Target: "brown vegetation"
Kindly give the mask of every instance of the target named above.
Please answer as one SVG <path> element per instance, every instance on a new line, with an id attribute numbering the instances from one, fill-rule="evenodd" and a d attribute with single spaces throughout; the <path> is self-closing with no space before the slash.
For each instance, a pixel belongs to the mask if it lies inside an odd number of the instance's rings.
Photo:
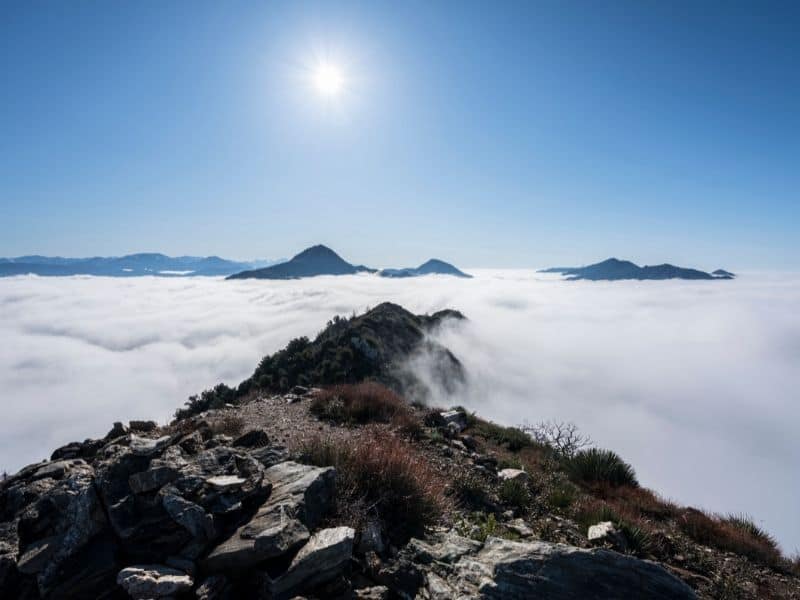
<path id="1" fill-rule="evenodd" d="M 425 456 L 410 443 L 383 431 L 373 430 L 356 440 L 337 441 L 319 438 L 312 439 L 303 449 L 303 460 L 319 466 L 334 466 L 337 470 L 337 500 L 339 517 L 357 528 L 374 513 L 381 519 L 388 535 L 395 543 L 402 543 L 414 535 L 421 535 L 425 528 L 433 524 L 442 512 L 444 498 L 445 482 L 429 463 Z"/>

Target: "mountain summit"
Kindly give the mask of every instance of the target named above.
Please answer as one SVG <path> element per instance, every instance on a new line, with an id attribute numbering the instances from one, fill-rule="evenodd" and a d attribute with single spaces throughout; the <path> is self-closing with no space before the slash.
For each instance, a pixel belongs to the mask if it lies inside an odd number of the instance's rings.
<path id="1" fill-rule="evenodd" d="M 449 275 L 464 278 L 471 278 L 472 276 L 463 272 L 451 264 L 438 259 L 432 258 L 416 268 L 390 269 L 383 269 L 378 274 L 383 277 L 398 278 L 414 277 L 423 275 L 436 274 Z"/>
<path id="2" fill-rule="evenodd" d="M 331 249 L 323 245 L 315 245 L 302 251 L 287 262 L 260 269 L 243 271 L 229 276 L 228 279 L 291 279 L 323 275 L 345 275 L 363 272 L 375 272 L 374 268 L 370 269 L 362 265 L 352 265 L 343 259 Z"/>
<path id="3" fill-rule="evenodd" d="M 567 276 L 567 280 L 659 280 L 672 279 L 705 280 L 720 279 L 706 272 L 694 269 L 680 267 L 669 264 L 665 264 L 641 267 L 632 262 L 615 258 L 610 258 L 604 261 L 584 267 L 557 267 L 539 271 L 545 273 L 559 273 Z"/>

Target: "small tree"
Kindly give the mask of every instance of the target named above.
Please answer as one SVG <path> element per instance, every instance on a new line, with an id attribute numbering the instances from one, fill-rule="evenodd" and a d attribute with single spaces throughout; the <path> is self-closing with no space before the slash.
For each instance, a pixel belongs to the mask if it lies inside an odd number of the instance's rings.
<path id="1" fill-rule="evenodd" d="M 538 443 L 552 447 L 559 455 L 569 458 L 573 456 L 579 451 L 592 445 L 592 440 L 587 436 L 582 435 L 574 423 L 568 422 L 545 421 L 533 425 L 525 424 L 520 428 Z"/>

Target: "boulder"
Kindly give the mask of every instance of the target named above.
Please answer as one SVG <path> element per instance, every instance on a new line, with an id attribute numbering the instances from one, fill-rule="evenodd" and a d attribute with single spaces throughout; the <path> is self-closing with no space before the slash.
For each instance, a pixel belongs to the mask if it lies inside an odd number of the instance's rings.
<path id="1" fill-rule="evenodd" d="M 459 433 L 467 428 L 467 417 L 465 413 L 457 410 L 453 410 L 440 413 L 446 427 L 449 427 L 453 429 L 455 433 Z"/>
<path id="2" fill-rule="evenodd" d="M 235 447 L 254 448 L 259 448 L 269 446 L 269 438 L 266 432 L 260 429 L 256 429 L 247 432 L 235 439 L 232 445 Z"/>
<path id="3" fill-rule="evenodd" d="M 305 590 L 310 589 L 333 579 L 343 573 L 349 564 L 352 554 L 355 531 L 349 527 L 337 527 L 317 531 L 300 550 L 293 560 L 286 572 L 272 583 L 271 589 L 274 599 L 290 598 Z"/>
<path id="4" fill-rule="evenodd" d="M 212 550 L 203 565 L 210 572 L 246 568 L 264 560 L 286 554 L 294 550 L 308 539 L 308 529 L 315 527 L 332 506 L 335 481 L 335 470 L 331 468 L 320 468 L 286 461 L 266 470 L 265 475 L 272 485 L 272 492 L 250 521 L 238 528 L 234 533 Z"/>
<path id="5" fill-rule="evenodd" d="M 174 521 L 184 527 L 194 538 L 198 538 L 202 540 L 211 540 L 214 536 L 215 530 L 213 517 L 209 515 L 198 505 L 174 493 L 168 492 L 162 495 L 162 504 L 167 513 Z"/>
<path id="6" fill-rule="evenodd" d="M 616 527 L 612 521 L 606 521 L 595 524 L 589 527 L 587 535 L 588 540 L 594 545 L 609 545 L 615 549 L 623 552 L 627 550 L 628 544 L 625 537 Z"/>
<path id="7" fill-rule="evenodd" d="M 131 434 L 129 446 L 131 453 L 137 456 L 152 456 L 162 451 L 170 444 L 171 438 L 169 435 L 154 439 L 146 438 Z"/>
<path id="8" fill-rule="evenodd" d="M 175 468 L 168 466 L 158 466 L 141 472 L 133 474 L 129 478 L 129 485 L 132 491 L 138 494 L 158 490 L 178 477 L 179 472 Z"/>
<path id="9" fill-rule="evenodd" d="M 145 433 L 149 433 L 155 431 L 158 427 L 157 422 L 150 420 L 145 421 L 139 420 L 134 420 L 129 422 L 129 430 L 133 432 Z"/>
<path id="10" fill-rule="evenodd" d="M 508 469 L 503 469 L 498 472 L 498 476 L 501 480 L 506 481 L 516 481 L 520 483 L 526 484 L 530 481 L 530 477 L 528 473 L 523 470 L 519 469 L 507 468 Z"/>
<path id="11" fill-rule="evenodd" d="M 425 571 L 423 596 L 440 597 L 442 592 L 452 597 L 473 597 L 508 600 L 534 598 L 545 600 L 565 600 L 577 598 L 609 599 L 626 598 L 647 598 L 653 600 L 683 600 L 697 597 L 689 586 L 657 564 L 604 549 L 589 550 L 541 541 L 513 541 L 491 537 L 478 549 L 467 540 L 455 544 L 457 536 L 452 533 L 429 545 L 413 539 L 401 553 L 401 559 L 411 560 L 418 568 Z M 448 548 L 461 547 L 455 556 Z"/>
<path id="12" fill-rule="evenodd" d="M 118 438 L 127 435 L 128 431 L 121 422 L 114 422 L 111 430 L 105 435 L 105 440 L 110 440 Z"/>
<path id="13" fill-rule="evenodd" d="M 193 585 L 192 577 L 178 570 L 162 565 L 137 565 L 126 568 L 120 571 L 117 577 L 117 582 L 128 594 L 132 599 L 152 599 L 173 596 L 190 590 Z"/>

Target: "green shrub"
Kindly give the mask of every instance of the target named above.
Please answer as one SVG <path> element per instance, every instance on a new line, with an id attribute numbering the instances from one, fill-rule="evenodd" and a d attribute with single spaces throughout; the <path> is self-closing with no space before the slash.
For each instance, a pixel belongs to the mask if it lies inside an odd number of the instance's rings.
<path id="1" fill-rule="evenodd" d="M 460 506 L 470 509 L 482 509 L 489 501 L 489 497 L 488 488 L 485 482 L 480 476 L 473 472 L 468 470 L 462 470 L 454 474 L 450 488 L 450 492 Z"/>
<path id="2" fill-rule="evenodd" d="M 517 452 L 524 448 L 535 445 L 531 437 L 520 429 L 516 427 L 505 427 L 490 422 L 477 419 L 473 427 L 475 434 L 502 446 L 513 452 Z"/>
<path id="3" fill-rule="evenodd" d="M 236 389 L 228 387 L 223 382 L 211 389 L 205 390 L 199 395 L 194 395 L 189 397 L 185 404 L 185 408 L 178 409 L 175 414 L 176 419 L 180 420 L 210 410 L 219 409 L 223 408 L 226 404 L 235 404 L 239 401 L 239 396 Z"/>
<path id="4" fill-rule="evenodd" d="M 742 514 L 731 514 L 724 518 L 723 521 L 737 529 L 745 533 L 754 539 L 770 546 L 777 547 L 777 543 L 774 537 L 759 526 L 754 522 L 753 518 L 748 515 Z"/>
<path id="5" fill-rule="evenodd" d="M 627 549 L 628 553 L 641 557 L 645 556 L 652 553 L 653 543 L 651 534 L 643 528 L 623 520 L 615 522 L 616 526 L 625 538 L 627 545 Z"/>
<path id="6" fill-rule="evenodd" d="M 592 448 L 587 450 L 582 450 L 566 461 L 567 472 L 574 481 L 587 485 L 598 484 L 608 484 L 612 486 L 621 486 L 625 485 L 635 487 L 639 485 L 633 468 L 622 460 L 617 454 L 609 450 Z"/>
<path id="7" fill-rule="evenodd" d="M 573 485 L 568 482 L 558 482 L 551 487 L 545 496 L 545 500 L 548 506 L 557 509 L 565 509 L 572 505 L 576 498 L 577 492 Z"/>
<path id="8" fill-rule="evenodd" d="M 498 496 L 503 503 L 509 506 L 523 510 L 528 508 L 532 500 L 532 496 L 526 483 L 518 480 L 504 480 L 500 486 L 498 492 Z"/>

